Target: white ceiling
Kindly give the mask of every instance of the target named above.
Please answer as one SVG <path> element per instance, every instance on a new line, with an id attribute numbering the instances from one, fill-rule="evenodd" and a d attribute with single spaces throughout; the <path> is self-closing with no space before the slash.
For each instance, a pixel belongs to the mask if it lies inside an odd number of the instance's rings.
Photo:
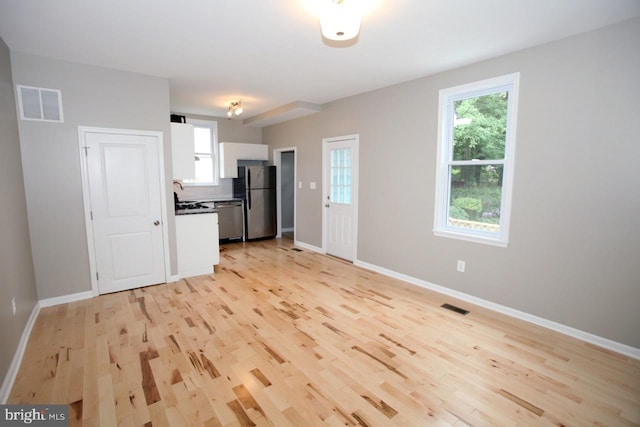
<path id="1" fill-rule="evenodd" d="M 369 0 L 358 40 L 345 46 L 331 46 L 322 39 L 314 8 L 314 0 L 0 0 L 0 35 L 11 49 L 43 56 L 170 78 L 172 111 L 219 116 L 225 116 L 229 101 L 243 99 L 244 118 L 267 114 L 273 109 L 296 102 L 319 104 L 439 72 L 640 16 L 640 0 Z"/>

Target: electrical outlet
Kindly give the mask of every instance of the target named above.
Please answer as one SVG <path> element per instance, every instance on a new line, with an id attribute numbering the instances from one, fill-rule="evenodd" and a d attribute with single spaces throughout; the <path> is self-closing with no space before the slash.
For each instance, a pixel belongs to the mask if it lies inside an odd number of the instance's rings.
<path id="1" fill-rule="evenodd" d="M 466 262 L 462 260 L 458 260 L 457 263 L 457 271 L 460 272 L 465 272 Z"/>
<path id="2" fill-rule="evenodd" d="M 15 298 L 12 298 L 11 302 L 12 306 L 13 315 L 15 316 L 17 310 L 16 307 Z"/>
<path id="3" fill-rule="evenodd" d="M 316 182 L 310 182 L 310 189 L 315 190 L 316 188 Z"/>

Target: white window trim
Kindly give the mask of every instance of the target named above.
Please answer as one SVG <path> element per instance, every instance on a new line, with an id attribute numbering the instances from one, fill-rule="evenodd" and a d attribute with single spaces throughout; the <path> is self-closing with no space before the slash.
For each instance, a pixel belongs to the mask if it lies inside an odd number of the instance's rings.
<path id="1" fill-rule="evenodd" d="M 508 246 L 509 236 L 516 141 L 517 109 L 519 92 L 519 73 L 511 74 L 440 90 L 439 94 L 438 137 L 434 223 L 433 235 L 504 247 Z M 454 100 L 476 97 L 496 92 L 502 90 L 508 90 L 508 116 L 506 132 L 505 150 L 503 175 L 500 226 L 500 232 L 496 233 L 465 229 L 448 225 L 447 215 L 449 203 L 449 159 L 452 149 L 450 142 L 453 117 L 452 104 Z M 479 165 L 486 163 L 494 164 L 502 162 L 494 160 L 489 161 L 469 161 L 468 164 Z"/>
<path id="2" fill-rule="evenodd" d="M 184 182 L 183 185 L 186 186 L 200 187 L 205 186 L 218 186 L 220 182 L 219 173 L 219 160 L 218 155 L 219 151 L 218 146 L 218 125 L 217 121 L 211 120 L 194 119 L 187 117 L 186 122 L 198 127 L 208 127 L 212 129 L 212 153 L 213 175 L 213 183 L 190 183 Z"/>

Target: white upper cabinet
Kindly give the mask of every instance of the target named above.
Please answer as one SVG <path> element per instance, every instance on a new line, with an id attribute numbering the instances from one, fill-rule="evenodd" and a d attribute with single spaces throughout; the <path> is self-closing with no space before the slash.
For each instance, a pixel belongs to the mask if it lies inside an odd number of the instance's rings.
<path id="1" fill-rule="evenodd" d="M 238 160 L 255 160 L 264 161 L 268 160 L 268 146 L 263 144 L 232 143 L 230 142 L 221 142 L 219 145 L 220 171 L 220 178 L 237 178 L 237 172 Z"/>
<path id="2" fill-rule="evenodd" d="M 237 178 L 237 148 L 235 143 L 223 143 L 225 142 L 219 144 L 219 152 L 220 178 Z"/>
<path id="3" fill-rule="evenodd" d="M 171 123 L 171 139 L 172 155 L 173 179 L 195 179 L 195 164 L 194 141 L 194 128 L 192 124 L 180 123 Z"/>

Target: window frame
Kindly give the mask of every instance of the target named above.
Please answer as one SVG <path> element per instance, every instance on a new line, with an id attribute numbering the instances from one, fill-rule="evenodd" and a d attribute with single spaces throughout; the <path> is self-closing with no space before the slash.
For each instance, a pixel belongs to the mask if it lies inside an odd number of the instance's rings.
<path id="1" fill-rule="evenodd" d="M 194 125 L 194 135 L 195 133 L 195 128 L 209 128 L 211 131 L 211 150 L 213 173 L 213 182 L 188 182 L 188 180 L 183 180 L 183 186 L 190 186 L 198 187 L 207 186 L 218 186 L 220 182 L 219 172 L 218 139 L 218 125 L 217 121 L 211 120 L 194 119 L 187 117 L 186 123 Z M 194 154 L 196 158 L 199 152 L 195 152 L 195 135 L 194 137 Z"/>
<path id="2" fill-rule="evenodd" d="M 503 247 L 507 247 L 509 243 L 509 237 L 515 157 L 518 97 L 519 93 L 519 72 L 443 89 L 439 91 L 438 118 L 438 136 L 436 174 L 436 184 L 433 234 L 437 236 L 457 239 Z M 455 116 L 454 111 L 454 102 L 459 100 L 478 97 L 504 91 L 508 92 L 506 133 L 505 142 L 505 151 L 503 160 L 496 159 L 486 160 L 453 160 L 453 133 Z M 448 218 L 451 185 L 450 184 L 451 166 L 476 165 L 480 166 L 486 164 L 503 164 L 503 174 L 499 232 L 494 232 L 475 230 L 449 225 Z"/>
<path id="3" fill-rule="evenodd" d="M 332 204 L 337 204 L 349 206 L 352 205 L 352 178 L 351 174 L 352 170 L 352 161 L 353 151 L 352 147 L 333 149 L 330 146 L 329 151 L 329 168 L 331 172 L 329 179 L 329 202 Z M 349 158 L 348 165 L 345 166 L 345 162 L 338 162 L 339 166 L 333 166 L 332 150 L 348 153 Z M 348 185 L 340 181 L 347 177 L 342 173 L 346 170 L 349 170 Z M 338 189 L 338 197 L 334 199 L 334 189 Z M 334 176 L 334 169 L 339 169 L 339 173 Z M 334 182 L 334 177 L 335 177 L 338 182 Z"/>

